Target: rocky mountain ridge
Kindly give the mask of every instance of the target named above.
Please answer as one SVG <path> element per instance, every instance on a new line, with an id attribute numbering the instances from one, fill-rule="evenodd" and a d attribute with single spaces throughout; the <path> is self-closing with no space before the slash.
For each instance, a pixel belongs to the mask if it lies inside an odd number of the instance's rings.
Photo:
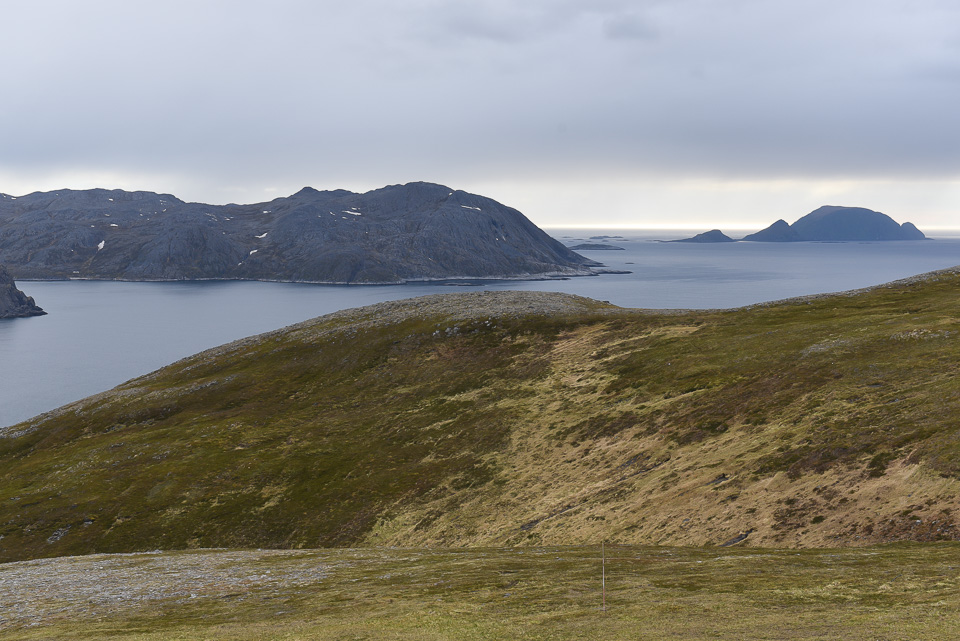
<path id="1" fill-rule="evenodd" d="M 535 226 L 518 211 L 484 197 L 428 182 L 391 186 L 361 194 L 344 190 L 320 191 L 307 187 L 293 195 L 258 204 L 218 206 L 185 202 L 169 194 L 104 190 L 39 192 L 17 198 L 5 195 L 0 196 L 0 258 L 17 278 L 155 280 L 233 279 L 336 283 L 388 283 L 455 278 L 517 278 L 592 275 L 599 264 L 573 252 Z"/>

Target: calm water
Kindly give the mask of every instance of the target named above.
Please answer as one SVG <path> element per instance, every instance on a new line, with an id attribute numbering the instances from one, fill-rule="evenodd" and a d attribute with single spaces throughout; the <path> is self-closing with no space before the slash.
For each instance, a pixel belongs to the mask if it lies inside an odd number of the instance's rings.
<path id="1" fill-rule="evenodd" d="M 629 307 L 666 308 L 725 308 L 807 294 L 854 289 L 960 264 L 960 237 L 945 237 L 923 242 L 854 243 L 735 243 L 702 245 L 651 241 L 690 235 L 665 232 L 595 232 L 550 230 L 567 245 L 594 235 L 624 236 L 602 241 L 625 247 L 624 251 L 582 252 L 614 268 L 634 273 L 553 281 L 490 282 L 456 286 L 436 283 L 396 286 L 333 286 L 248 282 L 154 283 L 89 282 L 22 282 L 19 286 L 49 312 L 48 316 L 0 321 L 0 426 L 8 425 L 108 388 L 206 348 L 338 310 L 384 301 L 442 292 L 493 289 L 560 291 L 583 295 Z"/>

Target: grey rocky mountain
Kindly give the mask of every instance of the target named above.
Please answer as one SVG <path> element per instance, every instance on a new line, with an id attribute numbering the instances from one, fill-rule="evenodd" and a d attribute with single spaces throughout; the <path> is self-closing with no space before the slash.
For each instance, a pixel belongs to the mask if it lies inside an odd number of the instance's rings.
<path id="1" fill-rule="evenodd" d="M 599 263 L 580 256 L 546 234 L 516 210 L 487 198 L 428 182 L 389 186 L 362 194 L 342 190 L 318 191 L 308 187 L 288 197 L 251 205 L 212 205 L 185 202 L 169 194 L 98 189 L 39 192 L 17 198 L 0 194 L 0 258 L 17 278 L 62 279 L 70 278 L 144 280 L 236 279 L 337 283 L 386 283 L 455 278 L 522 278 L 594 274 Z"/>
<path id="2" fill-rule="evenodd" d="M 926 236 L 911 223 L 907 222 L 901 225 L 885 214 L 861 207 L 823 206 L 789 225 L 785 221 L 779 220 L 764 230 L 745 236 L 744 241 L 778 242 L 809 241 L 869 241 L 922 240 Z"/>
<path id="3" fill-rule="evenodd" d="M 0 264 L 0 319 L 43 315 L 47 313 L 36 305 L 33 298 L 26 295 L 16 287 L 14 280 L 4 267 Z"/>

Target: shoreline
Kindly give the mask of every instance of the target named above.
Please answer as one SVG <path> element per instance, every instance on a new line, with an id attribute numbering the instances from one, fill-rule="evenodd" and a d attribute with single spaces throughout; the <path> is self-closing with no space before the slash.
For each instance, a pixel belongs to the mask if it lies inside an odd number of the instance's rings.
<path id="1" fill-rule="evenodd" d="M 296 280 L 256 278 L 221 278 L 215 277 L 183 279 L 140 279 L 83 277 L 39 278 L 17 277 L 15 282 L 68 282 L 75 281 L 98 282 L 155 283 L 231 282 L 255 282 L 343 286 L 382 286 L 401 285 L 413 283 L 431 283 L 481 281 L 533 281 L 564 280 L 581 277 L 592 277 L 609 274 L 632 273 L 627 271 L 607 270 L 591 270 L 587 271 L 555 272 L 544 272 L 533 274 L 524 274 L 512 276 L 461 276 L 413 278 L 395 281 L 367 281 L 359 282 Z"/>

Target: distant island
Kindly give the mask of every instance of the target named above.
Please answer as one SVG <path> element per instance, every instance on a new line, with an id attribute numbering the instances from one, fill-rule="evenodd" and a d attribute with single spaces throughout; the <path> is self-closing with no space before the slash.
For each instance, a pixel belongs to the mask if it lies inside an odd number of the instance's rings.
<path id="1" fill-rule="evenodd" d="M 44 310 L 36 305 L 34 299 L 26 295 L 16 287 L 14 280 L 2 264 L 0 267 L 0 319 L 36 316 L 47 314 Z"/>
<path id="2" fill-rule="evenodd" d="M 420 182 L 386 187 L 361 194 L 344 190 L 320 191 L 307 187 L 292 195 L 253 205 L 187 203 L 169 194 L 98 189 L 39 192 L 19 197 L 0 194 L 0 259 L 17 279 L 82 279 L 150 281 L 222 279 L 227 280 L 266 280 L 347 284 L 382 284 L 463 278 L 545 278 L 596 274 L 600 263 L 580 256 L 541 230 L 518 211 L 488 198 L 436 184 Z"/>
<path id="3" fill-rule="evenodd" d="M 588 250 L 592 251 L 605 250 L 623 250 L 625 248 L 605 243 L 582 243 L 568 248 L 575 251 L 581 251 Z"/>
<path id="4" fill-rule="evenodd" d="M 761 231 L 745 236 L 740 240 L 758 242 L 840 241 L 875 241 L 924 240 L 926 236 L 910 222 L 899 224 L 890 217 L 882 213 L 861 207 L 822 206 L 790 225 L 781 219 Z M 693 237 L 673 242 L 730 242 L 734 240 L 718 230 L 713 230 Z"/>
<path id="5" fill-rule="evenodd" d="M 704 243 L 735 242 L 734 239 L 724 234 L 718 229 L 708 231 L 698 234 L 690 238 L 668 241 L 669 242 Z"/>

